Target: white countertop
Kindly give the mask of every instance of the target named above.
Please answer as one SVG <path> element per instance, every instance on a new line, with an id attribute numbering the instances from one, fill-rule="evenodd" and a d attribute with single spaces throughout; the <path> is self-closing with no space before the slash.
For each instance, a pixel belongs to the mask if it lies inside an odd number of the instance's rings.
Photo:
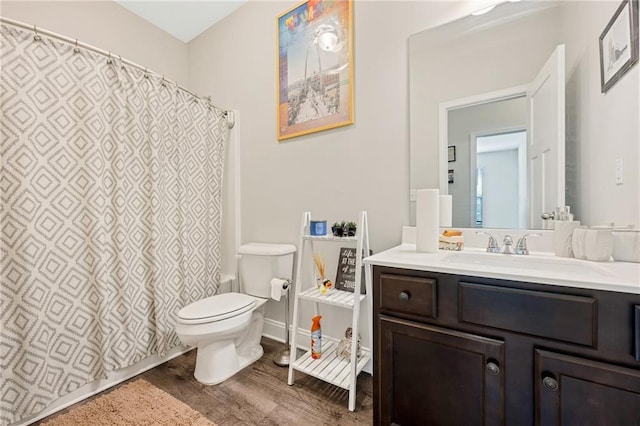
<path id="1" fill-rule="evenodd" d="M 570 258 L 555 257 L 552 253 L 534 252 L 526 256 L 489 253 L 482 249 L 466 248 L 460 252 L 440 250 L 437 254 L 415 252 L 415 244 L 403 244 L 398 246 L 365 258 L 363 263 L 374 265 L 416 270 L 517 281 L 629 293 L 640 294 L 640 263 L 616 262 L 594 262 Z"/>

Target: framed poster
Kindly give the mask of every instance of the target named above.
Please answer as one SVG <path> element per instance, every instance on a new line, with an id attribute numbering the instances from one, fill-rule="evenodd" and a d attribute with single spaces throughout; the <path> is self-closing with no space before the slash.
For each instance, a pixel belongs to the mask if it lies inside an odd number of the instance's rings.
<path id="1" fill-rule="evenodd" d="M 278 76 L 277 87 L 277 139 L 281 140 L 347 125 L 353 124 L 353 0 L 307 0 L 277 17 L 277 44 L 278 48 L 277 69 Z"/>
<path id="2" fill-rule="evenodd" d="M 338 263 L 335 288 L 342 291 L 354 292 L 355 288 L 356 260 L 356 248 L 341 248 Z M 361 274 L 361 294 L 366 294 L 365 284 L 364 269 Z M 370 249 L 370 255 L 373 253 Z"/>
<path id="3" fill-rule="evenodd" d="M 601 85 L 601 92 L 605 93 L 638 61 L 639 53 L 639 46 L 638 33 L 639 29 L 638 16 L 638 0 L 624 0 L 618 8 L 604 30 L 599 39 L 600 57 Z"/>

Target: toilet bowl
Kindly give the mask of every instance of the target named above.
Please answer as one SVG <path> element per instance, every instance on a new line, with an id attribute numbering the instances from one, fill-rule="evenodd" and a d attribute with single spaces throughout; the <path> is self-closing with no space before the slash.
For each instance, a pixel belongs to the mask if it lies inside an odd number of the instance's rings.
<path id="1" fill-rule="evenodd" d="M 271 288 L 270 282 L 272 278 L 291 279 L 295 246 L 287 244 L 250 243 L 240 247 L 239 273 L 242 292 L 218 294 L 195 302 L 184 307 L 178 312 L 175 329 L 178 336 L 184 344 L 197 347 L 196 365 L 194 375 L 199 382 L 209 385 L 221 383 L 245 367 L 261 358 L 263 351 L 260 343 L 264 322 L 264 306 L 270 296 Z"/>
<path id="2" fill-rule="evenodd" d="M 260 342 L 263 324 L 263 311 L 266 300 L 240 293 L 226 293 L 203 299 L 185 307 L 179 311 L 176 323 L 176 333 L 184 344 L 197 347 L 196 366 L 194 376 L 199 382 L 209 385 L 217 384 L 227 379 L 243 368 L 259 359 L 263 352 Z"/>

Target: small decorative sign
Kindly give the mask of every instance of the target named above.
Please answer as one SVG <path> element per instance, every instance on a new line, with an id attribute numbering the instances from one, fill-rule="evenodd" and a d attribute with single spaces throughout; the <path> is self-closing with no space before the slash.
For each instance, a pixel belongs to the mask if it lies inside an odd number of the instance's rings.
<path id="1" fill-rule="evenodd" d="M 340 253 L 336 277 L 336 282 L 335 289 L 351 292 L 354 292 L 355 286 L 356 264 L 356 248 L 341 248 Z M 361 276 L 361 294 L 366 294 L 365 288 L 364 271 L 363 269 Z"/>

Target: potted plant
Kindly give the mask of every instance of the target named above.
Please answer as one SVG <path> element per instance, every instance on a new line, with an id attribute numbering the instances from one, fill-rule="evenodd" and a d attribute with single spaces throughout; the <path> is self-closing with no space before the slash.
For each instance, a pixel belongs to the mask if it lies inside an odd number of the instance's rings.
<path id="1" fill-rule="evenodd" d="M 347 236 L 354 236 L 356 235 L 357 225 L 355 222 L 351 221 L 346 224 L 346 229 L 345 231 Z"/>
<path id="2" fill-rule="evenodd" d="M 344 222 L 340 223 L 341 222 L 335 222 L 331 227 L 333 235 L 336 237 L 342 237 L 343 235 L 343 229 Z"/>

